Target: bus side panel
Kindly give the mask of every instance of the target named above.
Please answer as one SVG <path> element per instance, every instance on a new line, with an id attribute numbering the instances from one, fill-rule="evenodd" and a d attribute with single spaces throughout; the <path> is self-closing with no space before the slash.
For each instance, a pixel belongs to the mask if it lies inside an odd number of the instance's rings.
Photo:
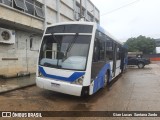
<path id="1" fill-rule="evenodd" d="M 93 62 L 92 65 L 91 74 L 91 78 L 94 79 L 95 79 L 101 69 L 104 67 L 105 63 L 106 62 Z"/>
<path id="2" fill-rule="evenodd" d="M 97 75 L 93 82 L 94 82 L 93 87 L 93 93 L 97 92 L 100 88 L 104 87 L 105 73 L 106 75 L 107 70 L 111 70 L 111 68 L 110 63 L 105 64 L 101 69 L 98 70 L 96 67 L 95 69 L 92 67 L 93 70 L 99 71 L 98 75 L 97 73 L 96 75 Z M 112 78 L 110 74 L 110 80 Z M 110 72 L 111 74 L 111 71 Z"/>

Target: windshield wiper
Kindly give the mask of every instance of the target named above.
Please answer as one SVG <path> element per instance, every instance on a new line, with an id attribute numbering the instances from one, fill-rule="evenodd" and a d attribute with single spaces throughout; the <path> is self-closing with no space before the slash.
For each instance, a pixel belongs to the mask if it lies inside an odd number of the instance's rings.
<path id="1" fill-rule="evenodd" d="M 67 54 L 71 49 L 73 45 L 77 39 L 79 34 L 77 33 L 76 32 L 75 36 L 69 44 L 66 50 L 65 54 L 64 59 L 61 60 L 63 61 L 67 58 Z"/>
<path id="2" fill-rule="evenodd" d="M 76 32 L 75 36 L 71 42 L 70 42 L 66 51 L 67 54 L 71 49 L 77 39 L 79 34 L 77 33 Z"/>
<path id="3" fill-rule="evenodd" d="M 55 36 L 53 32 L 52 35 L 52 36 L 55 41 L 60 44 L 60 43 Z"/>

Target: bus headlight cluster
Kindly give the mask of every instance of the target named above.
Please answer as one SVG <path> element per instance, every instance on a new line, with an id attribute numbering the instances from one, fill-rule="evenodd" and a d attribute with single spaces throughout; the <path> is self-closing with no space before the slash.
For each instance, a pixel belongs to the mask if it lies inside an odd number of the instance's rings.
<path id="1" fill-rule="evenodd" d="M 39 77 L 43 77 L 42 73 L 39 71 L 38 74 Z"/>
<path id="2" fill-rule="evenodd" d="M 83 83 L 84 76 L 83 78 L 83 76 L 79 78 L 75 81 L 71 83 L 74 83 L 72 84 L 82 85 Z"/>

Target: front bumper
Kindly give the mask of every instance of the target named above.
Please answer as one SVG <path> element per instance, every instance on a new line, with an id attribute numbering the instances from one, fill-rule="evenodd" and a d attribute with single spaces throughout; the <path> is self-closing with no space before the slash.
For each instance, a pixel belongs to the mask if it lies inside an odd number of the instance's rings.
<path id="1" fill-rule="evenodd" d="M 81 85 L 77 85 L 66 82 L 60 81 L 55 80 L 46 78 L 38 77 L 36 77 L 36 85 L 41 88 L 54 91 L 66 94 L 68 94 L 76 96 L 81 96 L 82 87 Z"/>

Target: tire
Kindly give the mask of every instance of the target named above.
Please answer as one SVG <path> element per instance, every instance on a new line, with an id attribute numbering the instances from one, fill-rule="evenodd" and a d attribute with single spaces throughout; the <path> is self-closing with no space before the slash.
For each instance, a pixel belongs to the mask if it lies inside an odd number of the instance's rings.
<path id="1" fill-rule="evenodd" d="M 109 72 L 107 71 L 105 75 L 104 86 L 105 87 L 107 87 L 109 84 Z"/>
<path id="2" fill-rule="evenodd" d="M 144 66 L 145 66 L 143 62 L 139 62 L 138 65 L 139 70 L 140 69 L 144 68 Z"/>

